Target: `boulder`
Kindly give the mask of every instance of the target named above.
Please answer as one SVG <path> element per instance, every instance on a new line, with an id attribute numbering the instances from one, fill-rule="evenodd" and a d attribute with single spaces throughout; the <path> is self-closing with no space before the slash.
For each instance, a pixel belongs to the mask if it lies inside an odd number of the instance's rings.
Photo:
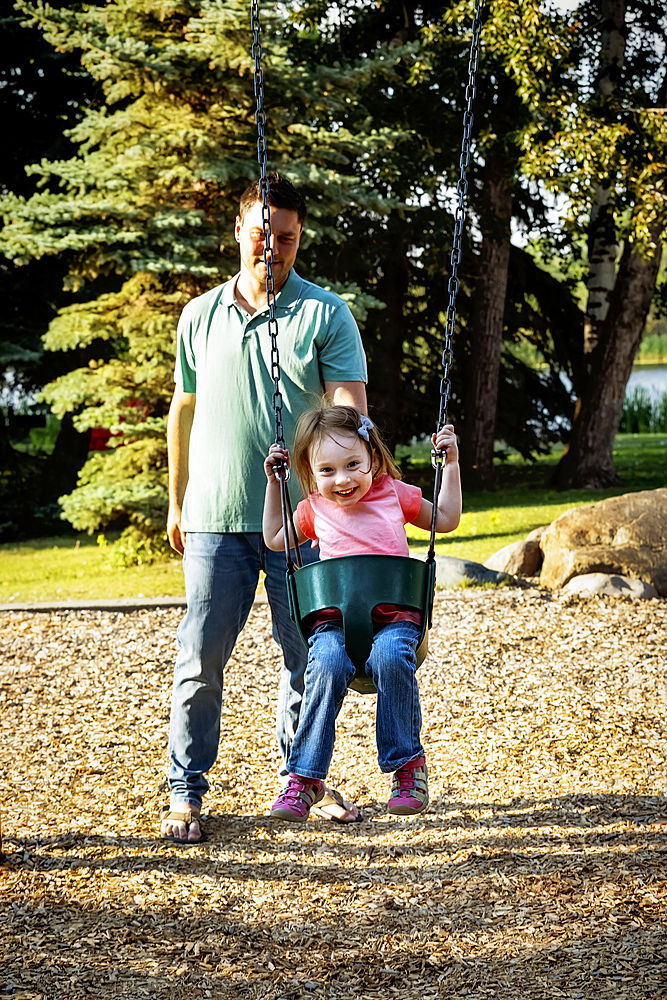
<path id="1" fill-rule="evenodd" d="M 551 525 L 544 525 L 536 528 L 531 531 L 526 537 L 526 541 L 535 541 L 540 542 L 544 534 Z"/>
<path id="2" fill-rule="evenodd" d="M 658 597 L 658 592 L 651 584 L 624 576 L 599 573 L 590 573 L 573 577 L 563 588 L 561 592 L 564 595 L 574 595 L 585 598 L 597 595 L 620 597 L 627 597 L 635 599 L 650 599 Z"/>
<path id="3" fill-rule="evenodd" d="M 542 561 L 542 554 L 540 549 L 539 540 L 527 539 L 508 544 L 500 549 L 484 562 L 484 566 L 488 569 L 513 575 L 526 576 L 534 576 L 539 572 Z"/>
<path id="4" fill-rule="evenodd" d="M 476 562 L 455 557 L 441 556 L 436 556 L 436 585 L 438 589 L 452 589 L 458 586 L 465 585 L 473 586 L 482 584 L 496 586 L 513 581 L 513 577 L 503 572 L 495 572 Z"/>
<path id="5" fill-rule="evenodd" d="M 540 543 L 544 556 L 539 585 L 552 589 L 561 587 L 574 577 L 595 572 L 620 575 L 652 584 L 660 595 L 667 596 L 667 489 L 649 490 L 610 498 L 591 505 L 571 509 L 559 516 L 543 535 Z"/>

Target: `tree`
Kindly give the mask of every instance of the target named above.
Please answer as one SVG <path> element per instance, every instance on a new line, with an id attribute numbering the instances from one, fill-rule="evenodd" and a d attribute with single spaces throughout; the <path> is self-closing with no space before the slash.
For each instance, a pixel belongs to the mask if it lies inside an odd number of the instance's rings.
<path id="1" fill-rule="evenodd" d="M 664 184 L 667 177 L 667 132 L 664 115 L 656 112 L 665 106 L 667 91 L 661 57 L 667 34 L 667 14 L 642 0 L 626 5 L 624 0 L 601 0 L 597 3 L 585 3 L 576 15 L 591 34 L 580 30 L 579 77 L 583 100 L 564 107 L 548 141 L 532 153 L 535 175 L 543 176 L 554 189 L 567 191 L 571 204 L 568 221 L 572 232 L 589 229 L 589 299 L 586 328 L 586 363 L 577 389 L 579 398 L 567 450 L 556 472 L 556 482 L 561 488 L 584 487 L 602 488 L 620 482 L 613 465 L 612 447 L 620 418 L 625 389 L 655 289 L 665 222 Z M 601 37 L 600 55 L 590 48 L 589 37 Z M 619 243 L 624 247 L 617 268 L 613 265 Z M 593 65 L 598 66 L 597 75 L 589 71 Z M 632 21 L 625 17 L 632 10 Z"/>
<path id="2" fill-rule="evenodd" d="M 237 261 L 231 231 L 240 193 L 256 175 L 254 105 L 247 6 L 236 0 L 222 8 L 216 2 L 156 4 L 134 0 L 121 5 L 53 9 L 21 2 L 20 9 L 58 50 L 80 54 L 83 67 L 102 83 L 107 107 L 91 108 L 68 134 L 79 151 L 74 158 L 43 162 L 30 170 L 45 187 L 28 197 L 11 193 L 4 198 L 3 251 L 17 265 L 50 256 L 67 259 L 67 287 L 86 297 L 103 281 L 112 287 L 100 297 L 68 307 L 51 326 L 46 346 L 63 351 L 97 348 L 98 358 L 58 379 L 44 391 L 58 414 L 73 413 L 76 428 L 106 427 L 113 433 L 111 452 L 91 456 L 82 472 L 79 488 L 62 502 L 73 525 L 93 529 L 124 515 L 139 534 L 161 535 L 166 507 L 164 429 L 165 409 L 173 387 L 165 358 L 174 351 L 176 317 L 184 301 L 235 272 Z M 402 54 L 382 46 L 369 58 L 345 65 L 307 64 L 283 36 L 280 16 L 269 12 L 263 16 L 271 167 L 281 168 L 307 192 L 311 206 L 306 241 L 341 239 L 334 222 L 344 205 L 382 216 L 389 207 L 371 189 L 336 169 L 352 158 L 376 158 L 398 138 L 388 127 L 348 130 L 339 123 L 362 82 L 389 76 Z M 359 316 L 378 302 L 356 289 L 342 289 Z"/>
<path id="3" fill-rule="evenodd" d="M 77 434 L 70 419 L 63 420 L 53 455 L 29 454 L 12 446 L 18 439 L 29 440 L 23 424 L 47 419 L 36 415 L 35 397 L 44 384 L 67 369 L 68 361 L 44 351 L 41 338 L 58 309 L 72 299 L 61 287 L 68 268 L 64 260 L 33 260 L 22 268 L 6 258 L 0 258 L 0 291 L 4 306 L 0 324 L 0 402 L 4 411 L 0 418 L 0 538 L 14 538 L 51 531 L 59 521 L 58 494 L 72 489 L 87 453 L 87 437 Z M 0 167 L 0 192 L 26 195 L 35 187 L 25 168 L 45 157 L 68 157 L 74 154 L 74 147 L 64 134 L 98 98 L 98 87 L 71 54 L 54 51 L 38 30 L 23 28 L 12 4 L 4 1 L 0 15 L 0 112 L 7 141 Z M 80 351 L 79 363 L 86 363 L 88 358 Z"/>

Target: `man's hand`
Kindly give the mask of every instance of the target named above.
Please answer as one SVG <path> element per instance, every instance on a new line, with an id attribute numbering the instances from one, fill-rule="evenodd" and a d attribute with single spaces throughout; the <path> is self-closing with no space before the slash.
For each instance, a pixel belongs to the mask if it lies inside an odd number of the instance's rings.
<path id="1" fill-rule="evenodd" d="M 167 534 L 170 545 L 173 549 L 181 555 L 183 555 L 185 545 L 186 535 L 181 528 L 181 509 L 174 506 L 170 506 L 168 515 L 167 526 Z"/>

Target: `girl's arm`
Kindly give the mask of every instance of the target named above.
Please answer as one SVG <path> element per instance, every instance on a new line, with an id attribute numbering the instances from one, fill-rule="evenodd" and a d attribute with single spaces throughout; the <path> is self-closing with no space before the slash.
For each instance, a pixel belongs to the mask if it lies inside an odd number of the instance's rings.
<path id="1" fill-rule="evenodd" d="M 462 508 L 462 501 L 457 441 L 453 425 L 446 425 L 431 438 L 435 449 L 445 451 L 445 462 L 437 507 L 436 532 L 451 532 L 459 525 Z M 421 508 L 417 517 L 412 523 L 425 530 L 430 530 L 431 526 L 433 504 L 426 500 L 422 500 Z"/>
<path id="2" fill-rule="evenodd" d="M 282 459 L 289 469 L 290 462 L 288 451 L 273 443 L 264 464 L 267 481 L 263 518 L 263 534 L 265 543 L 269 549 L 279 551 L 284 548 L 284 538 L 279 481 L 275 473 L 275 465 L 277 460 Z M 294 518 L 298 544 L 306 540 L 306 536 L 302 533 L 296 517 Z"/>

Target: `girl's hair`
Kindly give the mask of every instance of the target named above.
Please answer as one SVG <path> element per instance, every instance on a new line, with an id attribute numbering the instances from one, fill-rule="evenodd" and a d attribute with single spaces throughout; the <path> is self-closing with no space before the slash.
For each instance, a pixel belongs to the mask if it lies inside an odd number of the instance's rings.
<path id="1" fill-rule="evenodd" d="M 378 467 L 373 475 L 374 479 L 385 472 L 392 478 L 401 480 L 401 474 L 374 424 L 367 428 L 368 440 L 358 432 L 362 426 L 362 414 L 353 406 L 339 405 L 330 406 L 324 403 L 319 407 L 304 412 L 297 423 L 292 461 L 292 465 L 306 496 L 316 490 L 316 483 L 310 462 L 310 450 L 326 437 L 335 438 L 336 433 L 348 433 L 359 436 L 368 449 L 372 469 L 373 462 L 377 462 Z"/>

